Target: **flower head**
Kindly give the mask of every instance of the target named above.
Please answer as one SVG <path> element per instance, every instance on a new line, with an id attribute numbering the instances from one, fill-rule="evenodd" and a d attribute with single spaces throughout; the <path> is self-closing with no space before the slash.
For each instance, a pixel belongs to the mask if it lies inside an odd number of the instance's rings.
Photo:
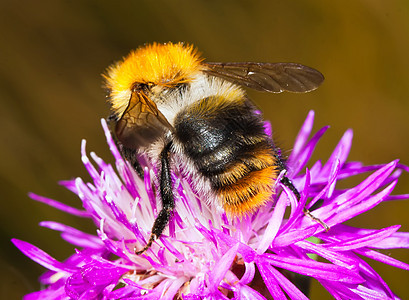
<path id="1" fill-rule="evenodd" d="M 143 255 L 136 255 L 135 250 L 145 245 L 160 204 L 155 192 L 158 186 L 155 166 L 144 160 L 144 179 L 140 178 L 122 158 L 104 121 L 103 125 L 108 143 L 116 161 L 116 170 L 92 152 L 93 166 L 86 153 L 84 140 L 82 144 L 82 160 L 92 179 L 88 184 L 80 178 L 62 183 L 79 196 L 85 210 L 78 210 L 51 199 L 32 194 L 32 198 L 77 216 L 91 218 L 97 226 L 97 235 L 92 235 L 59 223 L 47 221 L 39 225 L 62 232 L 61 237 L 80 249 L 64 262 L 59 262 L 46 253 L 29 243 L 14 239 L 14 244 L 25 254 L 49 270 L 39 280 L 48 287 L 44 290 L 27 295 L 27 299 L 215 299 L 285 299 L 308 299 L 289 278 L 289 272 L 317 279 L 336 299 L 392 299 L 397 298 L 379 275 L 362 257 L 370 258 L 409 271 L 409 265 L 382 254 L 376 249 L 409 248 L 409 233 L 397 232 L 399 225 L 378 229 L 364 229 L 347 226 L 344 222 L 374 207 L 384 201 L 409 198 L 409 195 L 390 196 L 401 172 L 409 169 L 395 161 L 385 165 L 363 166 L 360 162 L 346 162 L 351 145 L 352 131 L 346 132 L 326 163 L 319 161 L 306 168 L 315 147 L 327 128 L 320 129 L 310 140 L 314 115 L 310 112 L 297 138 L 292 152 L 287 162 L 288 175 L 302 195 L 299 202 L 292 192 L 277 181 L 275 199 L 251 215 L 238 219 L 230 219 L 221 211 L 208 205 L 191 189 L 192 181 L 182 177 L 176 169 L 173 175 L 176 208 L 167 230 Z M 337 188 L 337 181 L 365 172 L 372 172 L 367 178 L 355 187 L 343 190 Z M 312 213 L 330 227 L 329 231 L 303 213 L 303 209 L 318 206 Z M 266 131 L 271 132 L 270 126 L 266 122 Z"/>

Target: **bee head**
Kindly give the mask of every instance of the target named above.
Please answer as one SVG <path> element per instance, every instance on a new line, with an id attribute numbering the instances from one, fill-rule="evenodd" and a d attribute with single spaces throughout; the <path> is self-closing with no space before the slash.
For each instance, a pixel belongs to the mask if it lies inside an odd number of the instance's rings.
<path id="1" fill-rule="evenodd" d="M 185 45 L 182 43 L 170 43 L 162 44 L 155 43 L 139 48 L 132 52 L 122 60 L 109 67 L 104 75 L 106 88 L 109 90 L 109 100 L 114 111 L 117 115 L 121 115 L 126 108 L 133 92 L 138 91 L 145 93 L 156 86 L 163 88 L 172 88 L 190 82 L 202 68 L 201 64 L 202 60 L 196 50 L 190 45 Z"/>

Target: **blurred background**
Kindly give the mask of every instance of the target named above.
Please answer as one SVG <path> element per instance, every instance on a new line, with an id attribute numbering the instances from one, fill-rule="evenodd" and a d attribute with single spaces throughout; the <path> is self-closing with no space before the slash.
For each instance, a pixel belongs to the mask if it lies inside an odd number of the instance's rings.
<path id="1" fill-rule="evenodd" d="M 319 145 L 313 158 L 326 160 L 346 129 L 354 129 L 354 142 L 349 159 L 371 164 L 386 163 L 399 157 L 402 163 L 409 164 L 409 2 L 370 0 L 348 1 L 292 1 L 240 1 L 236 0 L 216 1 L 177 0 L 169 1 L 102 1 L 13 1 L 1 0 L 0 5 L 0 158 L 1 194 L 0 227 L 1 241 L 0 264 L 0 299 L 19 299 L 22 295 L 40 289 L 37 277 L 46 270 L 22 255 L 9 241 L 14 237 L 33 243 L 61 261 L 73 252 L 73 246 L 61 240 L 58 233 L 36 226 L 41 220 L 53 220 L 95 233 L 95 226 L 88 221 L 76 218 L 29 199 L 26 194 L 31 191 L 77 207 L 80 202 L 75 196 L 58 185 L 58 181 L 79 176 L 89 179 L 80 161 L 80 141 L 85 137 L 88 149 L 111 162 L 99 120 L 110 113 L 102 86 L 101 74 L 108 65 L 126 55 L 130 50 L 148 42 L 184 41 L 195 44 L 209 61 L 238 61 L 299 62 L 320 70 L 326 77 L 325 83 L 317 90 L 308 94 L 287 94 L 273 95 L 249 91 L 250 96 L 272 122 L 277 141 L 288 155 L 298 131 L 309 110 L 316 111 L 315 131 L 325 125 L 332 125 Z M 370 228 L 379 228 L 394 224 L 402 224 L 401 230 L 409 232 L 409 200 L 395 203 L 386 203 L 353 220 L 349 224 Z M 409 272 L 372 262 L 373 266 L 400 297 L 409 299 Z M 409 175 L 404 173 L 394 193 L 409 193 Z M 330 298 L 316 282 L 312 289 L 311 299 Z M 409 250 L 385 252 L 409 264 Z M 347 182 L 351 187 L 361 178 Z"/>

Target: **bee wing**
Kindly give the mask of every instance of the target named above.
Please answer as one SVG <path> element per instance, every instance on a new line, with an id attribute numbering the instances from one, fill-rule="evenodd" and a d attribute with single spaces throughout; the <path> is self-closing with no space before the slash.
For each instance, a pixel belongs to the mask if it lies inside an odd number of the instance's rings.
<path id="1" fill-rule="evenodd" d="M 120 119 L 117 122 L 115 128 L 115 133 L 117 138 L 126 148 L 133 149 L 137 149 L 148 145 L 167 132 L 172 131 L 173 127 L 169 123 L 163 115 L 157 108 L 156 104 L 151 100 L 142 92 L 133 92 L 127 108 Z"/>
<path id="2" fill-rule="evenodd" d="M 256 90 L 277 93 L 285 91 L 301 93 L 311 91 L 315 89 L 322 84 L 324 77 L 320 72 L 312 68 L 296 63 L 256 63 L 252 62 L 234 63 L 226 63 L 211 62 L 203 64 L 208 67 L 203 71 L 214 76 L 220 77 L 234 83 L 248 87 Z"/>

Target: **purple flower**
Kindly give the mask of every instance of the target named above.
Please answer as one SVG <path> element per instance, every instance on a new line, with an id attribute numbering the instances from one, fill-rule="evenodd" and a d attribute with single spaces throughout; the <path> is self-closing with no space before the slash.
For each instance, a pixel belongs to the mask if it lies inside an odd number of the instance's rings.
<path id="1" fill-rule="evenodd" d="M 179 176 L 177 171 L 173 174 L 176 210 L 166 232 L 141 256 L 134 253 L 146 244 L 158 207 L 156 168 L 145 161 L 145 175 L 143 181 L 122 158 L 115 145 L 104 121 L 103 125 L 107 140 L 116 162 L 116 170 L 93 153 L 90 154 L 96 165 L 91 164 L 85 150 L 85 140 L 82 144 L 82 160 L 92 179 L 91 183 L 86 183 L 80 178 L 63 182 L 64 186 L 78 195 L 85 210 L 78 210 L 53 200 L 32 194 L 32 198 L 77 216 L 91 218 L 98 228 L 95 236 L 56 222 L 44 221 L 40 225 L 62 232 L 61 237 L 79 249 L 65 261 L 60 262 L 38 248 L 26 242 L 14 239 L 14 243 L 25 255 L 50 270 L 39 279 L 46 289 L 27 295 L 26 299 L 265 299 L 287 299 L 308 299 L 289 278 L 290 272 L 317 279 L 335 299 L 393 299 L 397 298 L 380 276 L 362 257 L 366 257 L 409 271 L 409 265 L 377 251 L 377 249 L 409 248 L 409 233 L 397 232 L 400 226 L 396 225 L 380 229 L 365 229 L 346 226 L 344 222 L 388 200 L 407 199 L 409 195 L 390 195 L 401 173 L 409 168 L 394 161 L 386 165 L 363 166 L 360 162 L 346 162 L 351 145 L 352 130 L 346 132 L 326 163 L 316 161 L 309 170 L 306 166 L 316 145 L 327 128 L 321 129 L 309 140 L 315 113 L 310 112 L 296 140 L 293 151 L 287 161 L 288 175 L 301 193 L 300 202 L 287 187 L 276 184 L 275 200 L 253 214 L 240 219 L 229 220 L 226 214 L 206 205 L 191 189 L 191 182 Z M 337 188 L 337 181 L 365 172 L 373 172 L 357 186 L 343 190 Z M 319 206 L 311 213 L 331 227 L 329 232 L 302 212 L 304 207 L 311 208 L 314 204 Z M 270 126 L 266 122 L 266 131 L 271 132 Z M 283 218 L 287 210 L 289 217 Z M 319 256 L 325 262 L 317 261 Z"/>

